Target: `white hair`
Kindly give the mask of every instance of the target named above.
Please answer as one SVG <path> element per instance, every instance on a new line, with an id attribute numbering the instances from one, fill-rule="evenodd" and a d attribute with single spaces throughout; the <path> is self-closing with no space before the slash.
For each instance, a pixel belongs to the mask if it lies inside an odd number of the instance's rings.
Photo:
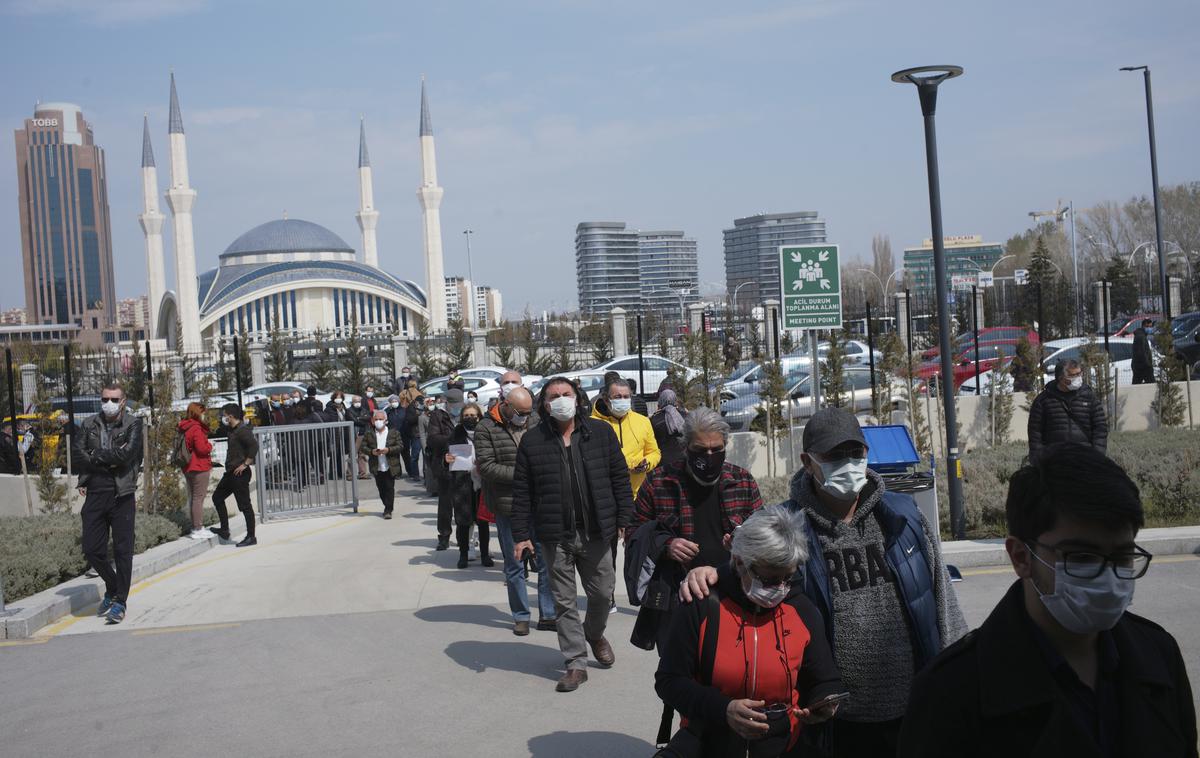
<path id="1" fill-rule="evenodd" d="M 685 444 L 690 444 L 697 433 L 721 433 L 724 442 L 728 442 L 731 428 L 718 411 L 701 405 L 689 412 L 684 421 L 684 436 Z"/>
<path id="2" fill-rule="evenodd" d="M 782 503 L 758 509 L 741 525 L 734 530 L 730 552 L 747 565 L 771 572 L 795 571 L 808 557 L 807 537 L 802 516 Z"/>

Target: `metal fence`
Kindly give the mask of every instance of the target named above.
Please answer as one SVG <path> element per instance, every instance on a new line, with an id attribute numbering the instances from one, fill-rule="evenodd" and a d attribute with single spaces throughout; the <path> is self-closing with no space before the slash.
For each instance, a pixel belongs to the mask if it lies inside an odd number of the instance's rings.
<path id="1" fill-rule="evenodd" d="M 259 447 L 256 463 L 259 510 L 263 521 L 277 518 L 309 515 L 335 509 L 352 508 L 358 511 L 357 454 L 354 446 L 355 434 L 353 422 L 298 424 L 281 427 L 257 427 L 254 431 Z"/>

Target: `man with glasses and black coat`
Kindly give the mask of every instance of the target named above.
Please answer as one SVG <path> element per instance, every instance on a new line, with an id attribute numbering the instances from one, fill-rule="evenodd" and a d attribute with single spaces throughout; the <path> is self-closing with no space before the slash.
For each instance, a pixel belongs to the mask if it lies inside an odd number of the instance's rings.
<path id="1" fill-rule="evenodd" d="M 1128 611 L 1137 582 L 1149 568 L 1151 555 L 1134 542 L 1145 516 L 1137 487 L 1120 466 L 1089 445 L 1062 443 L 1047 447 L 1042 456 L 1012 475 L 1006 505 L 1008 536 L 1004 544 L 1018 579 L 981 627 L 939 655 L 915 681 L 898 748 L 901 758 L 934 758 L 954 756 L 1047 758 L 1109 756 L 1197 757 L 1196 709 L 1178 642 L 1158 624 Z"/>

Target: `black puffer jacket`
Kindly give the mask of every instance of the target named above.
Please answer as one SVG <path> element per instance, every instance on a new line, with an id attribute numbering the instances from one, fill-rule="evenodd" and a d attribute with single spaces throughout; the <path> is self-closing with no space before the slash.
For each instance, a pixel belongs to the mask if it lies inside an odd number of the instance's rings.
<path id="1" fill-rule="evenodd" d="M 512 527 L 514 543 L 530 539 L 531 519 L 540 542 L 557 542 L 563 539 L 574 516 L 567 493 L 570 486 L 566 450 L 562 443 L 557 422 L 544 416 L 540 423 L 524 435 L 518 448 L 513 482 Z M 581 455 L 584 477 L 580 484 L 590 496 L 600 537 L 606 540 L 616 538 L 618 531 L 631 523 L 633 506 L 631 486 L 626 462 L 615 433 L 607 423 L 577 415 L 572 441 Z"/>
<path id="2" fill-rule="evenodd" d="M 1076 391 L 1062 391 L 1056 382 L 1047 386 L 1034 401 L 1030 409 L 1028 428 L 1029 452 L 1031 459 L 1036 459 L 1045 447 L 1054 443 L 1071 441 L 1092 446 L 1101 453 L 1106 453 L 1108 431 L 1106 415 L 1103 406 L 1091 388 L 1086 385 Z"/>
<path id="3" fill-rule="evenodd" d="M 430 413 L 428 430 L 427 445 L 431 472 L 440 481 L 448 481 L 449 472 L 445 459 L 456 424 L 454 420 L 447 411 L 439 409 Z"/>

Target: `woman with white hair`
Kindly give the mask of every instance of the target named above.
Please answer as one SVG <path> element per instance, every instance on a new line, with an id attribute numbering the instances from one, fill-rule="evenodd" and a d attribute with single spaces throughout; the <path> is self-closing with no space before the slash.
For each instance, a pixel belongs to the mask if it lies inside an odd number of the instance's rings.
<path id="1" fill-rule="evenodd" d="M 799 736 L 805 724 L 818 723 L 832 717 L 845 693 L 818 610 L 792 583 L 797 570 L 807 557 L 807 540 L 803 519 L 780 504 L 758 509 L 733 533 L 730 562 L 718 569 L 718 581 L 708 599 L 678 608 L 673 615 L 668 645 L 663 646 L 655 683 L 658 695 L 683 716 L 683 726 L 663 754 L 709 756 L 748 755 L 756 757 L 800 755 Z"/>

